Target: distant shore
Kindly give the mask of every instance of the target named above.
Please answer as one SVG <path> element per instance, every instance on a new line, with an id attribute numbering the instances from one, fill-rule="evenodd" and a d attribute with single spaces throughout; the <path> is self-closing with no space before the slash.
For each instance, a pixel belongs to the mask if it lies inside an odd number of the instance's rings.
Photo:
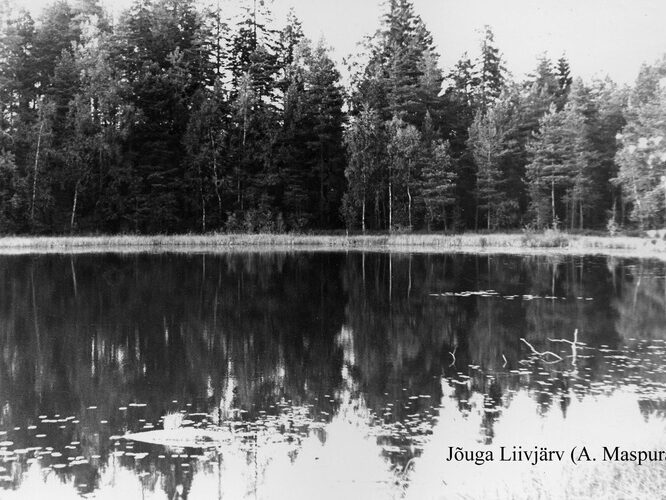
<path id="1" fill-rule="evenodd" d="M 549 231 L 544 233 L 486 234 L 474 233 L 452 234 L 315 235 L 299 234 L 245 234 L 165 235 L 140 236 L 135 235 L 97 236 L 36 236 L 0 237 L 0 254 L 41 253 L 132 252 L 205 252 L 257 250 L 354 250 L 431 253 L 460 252 L 470 253 L 563 254 L 600 254 L 666 258 L 666 240 L 658 237 L 600 236 L 580 235 Z"/>

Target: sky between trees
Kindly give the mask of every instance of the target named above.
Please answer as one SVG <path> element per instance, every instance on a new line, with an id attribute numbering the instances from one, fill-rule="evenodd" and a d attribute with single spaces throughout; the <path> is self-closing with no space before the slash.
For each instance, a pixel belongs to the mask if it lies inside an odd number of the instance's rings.
<path id="1" fill-rule="evenodd" d="M 529 0 L 470 0 L 463 2 L 448 0 L 414 0 L 414 9 L 427 23 L 440 53 L 442 67 L 452 66 L 465 51 L 472 53 L 477 50 L 479 34 L 485 25 L 491 25 L 507 62 L 507 69 L 520 79 L 533 69 L 533 61 L 546 51 L 555 59 L 565 53 L 577 75 L 586 79 L 609 76 L 618 83 L 632 83 L 642 63 L 649 63 L 660 57 L 666 44 L 666 33 L 661 22 L 666 16 L 666 4 L 659 0 L 561 0 L 548 2 Z M 332 58 L 340 63 L 343 57 L 358 50 L 357 43 L 365 36 L 372 35 L 379 25 L 378 21 L 383 10 L 384 0 L 265 0 L 273 12 L 275 21 L 283 22 L 292 7 L 303 24 L 304 33 L 316 42 L 322 35 L 332 48 Z M 106 0 L 101 3 L 115 17 L 131 4 L 131 0 Z M 51 2 L 47 0 L 20 0 L 19 4 L 36 14 Z M 224 11 L 237 10 L 241 2 L 234 0 L 219 0 Z"/>

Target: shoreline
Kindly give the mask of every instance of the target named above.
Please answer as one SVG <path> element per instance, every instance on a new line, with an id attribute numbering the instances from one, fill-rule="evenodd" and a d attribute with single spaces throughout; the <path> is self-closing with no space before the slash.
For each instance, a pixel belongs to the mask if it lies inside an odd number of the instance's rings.
<path id="1" fill-rule="evenodd" d="M 591 236 L 554 232 L 540 233 L 505 233 L 489 234 L 467 233 L 450 235 L 436 234 L 349 235 L 265 234 L 149 235 L 145 236 L 124 235 L 110 236 L 78 236 L 0 237 L 0 254 L 83 253 L 156 253 L 173 252 L 210 253 L 240 251 L 369 251 L 405 253 L 424 253 L 535 254 L 604 255 L 666 259 L 666 241 L 661 238 L 618 236 Z"/>

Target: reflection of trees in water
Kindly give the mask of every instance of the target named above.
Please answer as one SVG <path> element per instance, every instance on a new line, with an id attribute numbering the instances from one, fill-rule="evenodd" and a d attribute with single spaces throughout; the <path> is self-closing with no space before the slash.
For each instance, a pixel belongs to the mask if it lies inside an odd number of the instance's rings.
<path id="1" fill-rule="evenodd" d="M 367 394 L 369 406 L 378 410 L 384 401 L 403 398 L 403 393 L 439 396 L 438 379 L 444 362 L 449 362 L 448 353 L 454 341 L 455 323 L 461 317 L 451 314 L 428 294 L 433 290 L 446 286 L 448 269 L 453 263 L 447 256 L 414 256 L 403 254 L 352 254 L 347 262 L 344 278 L 345 291 L 348 297 L 345 324 L 354 333 L 355 369 L 361 390 Z M 401 413 L 400 405 L 396 405 L 396 417 Z"/>
<path id="2" fill-rule="evenodd" d="M 368 254 L 351 257 L 346 268 L 345 284 L 349 298 L 346 314 L 347 325 L 354 334 L 355 373 L 369 398 L 370 406 L 377 409 L 388 400 L 400 400 L 405 387 L 410 394 L 438 394 L 433 378 L 443 374 L 459 379 L 454 389 L 463 408 L 472 395 L 478 393 L 486 395 L 485 403 L 491 410 L 509 402 L 512 392 L 528 385 L 541 412 L 556 404 L 565 412 L 568 405 L 568 388 L 588 384 L 562 375 L 561 369 L 571 369 L 567 360 L 544 380 L 537 377 L 511 377 L 500 375 L 508 370 L 520 368 L 519 361 L 530 355 L 519 339 L 526 338 L 541 350 L 555 350 L 565 356 L 570 354 L 570 345 L 552 343 L 548 339 L 572 339 L 574 330 L 578 329 L 580 341 L 592 347 L 606 346 L 617 347 L 620 341 L 615 329 L 616 317 L 611 306 L 615 296 L 627 286 L 621 274 L 609 268 L 605 258 L 565 256 L 544 256 L 404 255 Z M 579 358 L 578 366 L 593 381 L 607 374 L 607 367 L 600 365 L 601 354 L 595 350 L 592 356 Z M 495 413 L 488 411 L 485 424 L 490 436 Z M 398 418 L 405 417 L 399 402 L 394 412 Z M 488 291 L 486 295 L 464 293 Z M 544 368 L 533 368 L 536 373 Z"/>
<path id="3" fill-rule="evenodd" d="M 519 338 L 526 337 L 538 348 L 549 346 L 547 338 L 569 338 L 576 327 L 587 344 L 616 346 L 615 324 L 623 334 L 658 336 L 666 297 L 663 280 L 644 277 L 655 265 L 641 262 L 627 276 L 608 268 L 603 260 L 574 257 L 526 257 L 455 255 L 327 254 L 171 255 L 7 257 L 0 262 L 0 334 L 3 340 L 2 392 L 14 407 L 4 408 L 3 422 L 15 411 L 30 419 L 39 411 L 81 411 L 102 393 L 109 411 L 120 402 L 142 400 L 164 413 L 169 399 L 191 400 L 193 395 L 216 404 L 234 389 L 234 404 L 250 410 L 285 396 L 300 404 L 314 395 L 321 396 L 339 385 L 343 349 L 334 341 L 344 320 L 354 334 L 355 374 L 362 380 L 362 390 L 378 395 L 407 387 L 427 393 L 435 376 L 454 373 L 472 363 L 490 371 L 515 366 L 524 353 Z M 430 296 L 434 293 L 494 290 L 497 296 Z M 619 317 L 609 314 L 611 299 Z M 535 296 L 534 300 L 522 300 L 521 295 Z"/>
<path id="4" fill-rule="evenodd" d="M 81 421 L 72 431 L 48 434 L 58 448 L 79 440 L 85 456 L 105 455 L 111 431 L 136 430 L 141 418 L 154 423 L 165 412 L 191 402 L 191 411 L 209 411 L 214 407 L 246 409 L 248 419 L 284 398 L 296 405 L 314 404 L 313 411 L 335 412 L 332 394 L 345 384 L 360 392 L 370 408 L 386 422 L 402 422 L 408 415 L 427 414 L 441 395 L 440 376 L 457 377 L 455 391 L 462 408 L 474 394 L 484 394 L 486 436 L 492 437 L 495 409 L 510 402 L 512 392 L 527 385 L 541 409 L 560 404 L 564 412 L 568 401 L 561 397 L 572 381 L 555 375 L 542 386 L 535 377 L 502 376 L 528 355 L 519 339 L 525 337 L 538 349 L 568 349 L 548 342 L 548 338 L 570 338 L 576 328 L 587 345 L 616 347 L 629 337 L 664 338 L 665 290 L 663 265 L 640 260 L 627 269 L 621 261 L 601 258 L 353 253 L 191 255 L 138 255 L 7 257 L 0 259 L 0 397 L 4 403 L 0 423 L 3 429 L 36 424 L 39 413 L 74 415 Z M 610 373 L 595 356 L 579 360 L 592 381 Z M 118 408 L 131 402 L 147 403 L 147 407 Z M 455 293 L 493 291 L 485 296 Z M 25 446 L 34 444 L 26 433 Z"/>
<path id="5" fill-rule="evenodd" d="M 525 307 L 519 297 L 509 299 L 503 298 L 522 295 L 530 275 L 529 266 L 524 266 L 521 259 L 508 259 L 495 256 L 476 256 L 467 258 L 467 273 L 474 273 L 474 286 L 472 290 L 497 292 L 497 296 L 484 297 L 474 296 L 467 299 L 474 301 L 475 309 L 473 322 L 467 334 L 467 347 L 470 364 L 479 365 L 484 371 L 493 371 L 508 367 L 515 367 L 520 357 L 521 348 L 519 339 L 525 336 Z"/>
<path id="6" fill-rule="evenodd" d="M 579 330 L 582 341 L 592 345 L 617 345 L 613 315 L 609 313 L 609 305 L 615 293 L 613 283 L 616 276 L 609 272 L 603 260 L 577 257 L 530 257 L 483 255 L 405 255 L 370 254 L 356 256 L 347 263 L 345 284 L 349 298 L 346 315 L 349 327 L 355 333 L 357 369 L 370 393 L 382 394 L 394 379 L 417 388 L 421 382 L 426 387 L 432 376 L 444 373 L 452 375 L 470 365 L 479 365 L 485 371 L 516 368 L 526 354 L 519 338 L 528 338 L 535 345 L 553 349 L 547 338 L 571 338 L 575 329 Z M 465 292 L 489 292 L 486 296 Z M 455 366 L 449 366 L 455 358 Z"/>
<path id="7" fill-rule="evenodd" d="M 613 269 L 615 273 L 622 273 L 623 283 L 614 299 L 613 305 L 617 313 L 616 328 L 620 337 L 626 341 L 633 338 L 650 340 L 655 339 L 666 339 L 666 270 L 663 262 L 640 260 L 635 260 L 625 267 Z"/>
<path id="8" fill-rule="evenodd" d="M 100 414 L 123 416 L 116 407 L 137 400 L 159 414 L 167 410 L 170 401 L 210 400 L 218 404 L 224 383 L 232 376 L 239 405 L 249 410 L 281 396 L 299 402 L 335 383 L 340 354 L 333 341 L 341 323 L 343 299 L 338 272 L 342 258 L 331 254 L 303 255 L 232 255 L 220 256 L 177 256 L 163 255 L 44 257 L 13 257 L 0 260 L 0 334 L 3 344 L 0 384 L 3 400 L 10 402 L 1 425 L 24 424 L 41 412 L 85 414 L 87 405 L 97 403 Z M 235 373 L 226 373 L 230 365 Z"/>
<path id="9" fill-rule="evenodd" d="M 528 293 L 542 298 L 538 300 L 531 300 L 526 304 L 528 325 L 527 336 L 533 343 L 545 346 L 548 338 L 563 338 L 571 340 L 574 330 L 578 329 L 581 341 L 591 345 L 607 345 L 616 346 L 619 340 L 614 328 L 614 319 L 610 305 L 615 293 L 613 278 L 601 260 L 584 257 L 571 256 L 550 259 L 528 258 L 530 262 L 526 262 L 532 269 L 532 277 Z"/>

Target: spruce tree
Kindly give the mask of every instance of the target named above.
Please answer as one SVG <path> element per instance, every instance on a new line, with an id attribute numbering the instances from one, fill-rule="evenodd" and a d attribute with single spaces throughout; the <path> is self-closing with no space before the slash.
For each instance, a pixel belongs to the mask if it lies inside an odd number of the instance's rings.
<path id="1" fill-rule="evenodd" d="M 418 182 L 418 195 L 425 208 L 425 219 L 427 230 L 433 230 L 435 224 L 442 223 L 444 230 L 448 229 L 449 209 L 456 203 L 455 192 L 455 184 L 457 176 L 454 169 L 455 163 L 449 151 L 449 143 L 437 138 L 434 132 L 431 118 L 428 114 L 424 124 L 423 141 L 421 152 L 421 160 L 422 166 L 420 178 Z"/>
<path id="2" fill-rule="evenodd" d="M 490 26 L 485 26 L 483 37 L 481 43 L 481 54 L 477 63 L 478 73 L 478 83 L 479 105 L 481 110 L 485 112 L 489 106 L 499 98 L 505 83 L 505 70 L 499 49 L 495 46 L 494 39 L 494 35 Z"/>

